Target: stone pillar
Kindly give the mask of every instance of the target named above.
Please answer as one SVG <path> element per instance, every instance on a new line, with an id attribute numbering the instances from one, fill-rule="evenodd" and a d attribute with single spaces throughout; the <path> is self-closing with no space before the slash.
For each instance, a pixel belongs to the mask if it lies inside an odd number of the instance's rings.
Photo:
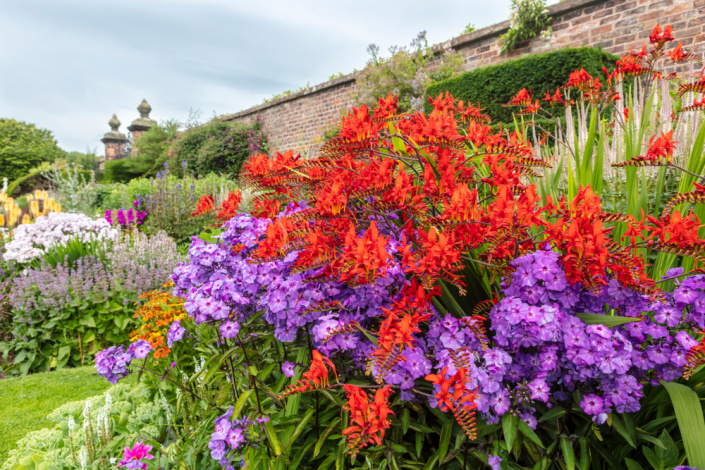
<path id="1" fill-rule="evenodd" d="M 126 156 L 126 145 L 128 141 L 125 135 L 119 132 L 118 129 L 121 124 L 116 115 L 114 114 L 108 123 L 112 130 L 105 134 L 101 140 L 105 145 L 105 154 L 104 161 L 113 160 L 123 158 Z"/>
<path id="2" fill-rule="evenodd" d="M 131 151 L 134 154 L 137 150 L 136 140 L 144 133 L 157 123 L 148 117 L 152 109 L 145 99 L 144 99 L 137 108 L 140 114 L 140 117 L 132 122 L 128 129 L 131 133 L 132 140 Z"/>

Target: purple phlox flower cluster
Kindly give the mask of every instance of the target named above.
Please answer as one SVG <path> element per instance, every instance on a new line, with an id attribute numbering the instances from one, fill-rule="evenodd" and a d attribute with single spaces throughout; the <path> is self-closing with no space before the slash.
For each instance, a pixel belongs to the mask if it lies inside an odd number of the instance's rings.
<path id="1" fill-rule="evenodd" d="M 339 351 L 350 351 L 363 362 L 361 342 L 369 341 L 360 333 L 330 335 L 338 329 L 355 321 L 365 325 L 383 314 L 383 308 L 390 308 L 395 296 L 404 282 L 404 273 L 399 265 L 390 265 L 386 275 L 374 283 L 353 288 L 338 282 L 306 282 L 307 278 L 319 274 L 320 270 L 292 273 L 292 268 L 298 253 L 291 253 L 283 259 L 263 263 L 253 262 L 251 252 L 265 235 L 269 220 L 254 218 L 248 215 L 239 215 L 226 222 L 218 243 L 207 243 L 194 238 L 189 251 L 190 262 L 175 268 L 172 278 L 175 285 L 174 294 L 185 298 L 185 310 L 199 324 L 205 322 L 218 324 L 223 336 L 231 337 L 237 334 L 239 323 L 257 311 L 264 311 L 263 319 L 275 327 L 275 336 L 279 341 L 290 342 L 302 331 L 310 332 L 315 346 L 322 354 L 329 355 Z M 305 203 L 292 204 L 282 213 L 288 216 L 306 208 Z M 337 302 L 342 308 L 321 309 L 317 306 Z M 391 239 L 389 249 L 394 252 L 399 243 L 396 239 Z"/>
<path id="2" fill-rule="evenodd" d="M 127 210 L 123 209 L 116 210 L 106 210 L 105 214 L 105 218 L 111 225 L 116 223 L 122 226 L 126 226 L 141 225 L 146 217 L 147 213 L 146 211 L 141 211 L 131 208 Z M 137 199 L 134 203 L 136 208 L 138 202 Z"/>
<path id="3" fill-rule="evenodd" d="M 181 320 L 177 320 L 171 324 L 169 329 L 167 333 L 167 344 L 169 348 L 173 347 L 174 343 L 181 341 L 185 333 L 185 328 L 181 326 Z"/>
<path id="4" fill-rule="evenodd" d="M 151 345 L 146 340 L 141 340 L 128 347 L 126 352 L 123 346 L 112 346 L 97 353 L 95 361 L 97 373 L 114 385 L 120 379 L 130 374 L 127 368 L 133 359 L 145 359 L 152 349 Z"/>
<path id="5" fill-rule="evenodd" d="M 233 410 L 232 406 L 225 414 L 216 419 L 214 426 L 214 431 L 208 446 L 211 451 L 211 457 L 219 462 L 222 467 L 230 470 L 234 469 L 231 463 L 236 453 L 242 453 L 240 449 L 246 445 L 250 440 L 249 436 L 251 428 L 256 423 L 247 419 L 236 420 L 232 420 Z M 269 419 L 265 417 L 263 418 L 258 418 L 257 422 L 263 425 Z"/>
<path id="6" fill-rule="evenodd" d="M 501 457 L 497 456 L 488 455 L 488 463 L 490 466 L 492 470 L 500 470 L 501 468 L 501 463 L 502 461 Z"/>
<path id="7" fill-rule="evenodd" d="M 478 410 L 492 423 L 512 408 L 532 427 L 536 424 L 534 402 L 550 404 L 568 399 L 568 394 L 578 389 L 583 392 L 582 410 L 600 424 L 606 420 L 609 413 L 639 411 L 644 380 L 660 379 L 670 381 L 681 376 L 687 353 L 696 342 L 684 330 L 674 334 L 668 329 L 682 325 L 684 309 L 688 311 L 685 320 L 695 324 L 703 319 L 697 303 L 705 286 L 705 276 L 694 276 L 683 281 L 666 303 L 651 303 L 648 298 L 622 286 L 614 278 L 596 295 L 578 285 L 571 285 L 566 279 L 557 254 L 547 247 L 512 261 L 513 275 L 502 285 L 504 297 L 490 312 L 490 327 L 496 347 L 475 354 L 468 370 L 469 390 L 479 387 Z M 450 352 L 481 351 L 477 337 L 454 318 L 437 316 L 432 318 L 427 340 L 436 359 L 438 371 L 448 366 L 448 375 L 456 371 Z M 576 315 L 582 312 L 606 313 L 636 318 L 644 312 L 654 312 L 626 325 L 609 328 L 601 324 L 587 324 Z"/>

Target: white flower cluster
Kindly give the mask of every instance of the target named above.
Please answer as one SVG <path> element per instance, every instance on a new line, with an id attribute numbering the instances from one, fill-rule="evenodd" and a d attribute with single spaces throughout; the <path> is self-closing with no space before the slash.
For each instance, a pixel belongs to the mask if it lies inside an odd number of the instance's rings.
<path id="1" fill-rule="evenodd" d="M 13 240 L 5 245 L 5 252 L 3 256 L 7 260 L 13 260 L 24 263 L 42 255 L 49 248 L 66 242 L 72 238 L 77 237 L 84 242 L 92 240 L 114 239 L 118 236 L 119 232 L 111 227 L 110 223 L 102 218 L 95 220 L 83 214 L 71 213 L 51 213 L 47 215 L 38 217 L 34 223 L 21 225 L 15 229 Z"/>

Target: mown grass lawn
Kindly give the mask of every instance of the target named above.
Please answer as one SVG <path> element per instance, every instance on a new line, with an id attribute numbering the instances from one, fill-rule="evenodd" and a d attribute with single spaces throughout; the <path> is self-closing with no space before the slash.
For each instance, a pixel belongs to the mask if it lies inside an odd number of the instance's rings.
<path id="1" fill-rule="evenodd" d="M 25 436 L 29 432 L 53 425 L 46 418 L 54 409 L 67 402 L 83 399 L 99 394 L 110 387 L 109 383 L 96 373 L 94 366 L 85 367 L 34 374 L 24 377 L 0 379 L 0 465 L 6 458 L 8 453 L 15 445 L 16 441 Z"/>

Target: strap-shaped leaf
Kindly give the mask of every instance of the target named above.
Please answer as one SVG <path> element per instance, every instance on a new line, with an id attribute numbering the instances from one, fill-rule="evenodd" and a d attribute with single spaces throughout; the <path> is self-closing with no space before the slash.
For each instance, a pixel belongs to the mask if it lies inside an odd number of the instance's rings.
<path id="1" fill-rule="evenodd" d="M 610 328 L 631 322 L 638 322 L 642 319 L 627 317 L 606 315 L 602 314 L 584 313 L 579 313 L 575 315 L 588 325 L 597 324 L 601 324 Z"/>
<path id="2" fill-rule="evenodd" d="M 673 404 L 678 424 L 681 434 L 689 466 L 700 468 L 705 468 L 705 425 L 705 421 L 703 417 L 703 411 L 698 396 L 690 387 L 673 382 L 669 383 L 661 381 L 662 385 L 666 388 Z"/>

